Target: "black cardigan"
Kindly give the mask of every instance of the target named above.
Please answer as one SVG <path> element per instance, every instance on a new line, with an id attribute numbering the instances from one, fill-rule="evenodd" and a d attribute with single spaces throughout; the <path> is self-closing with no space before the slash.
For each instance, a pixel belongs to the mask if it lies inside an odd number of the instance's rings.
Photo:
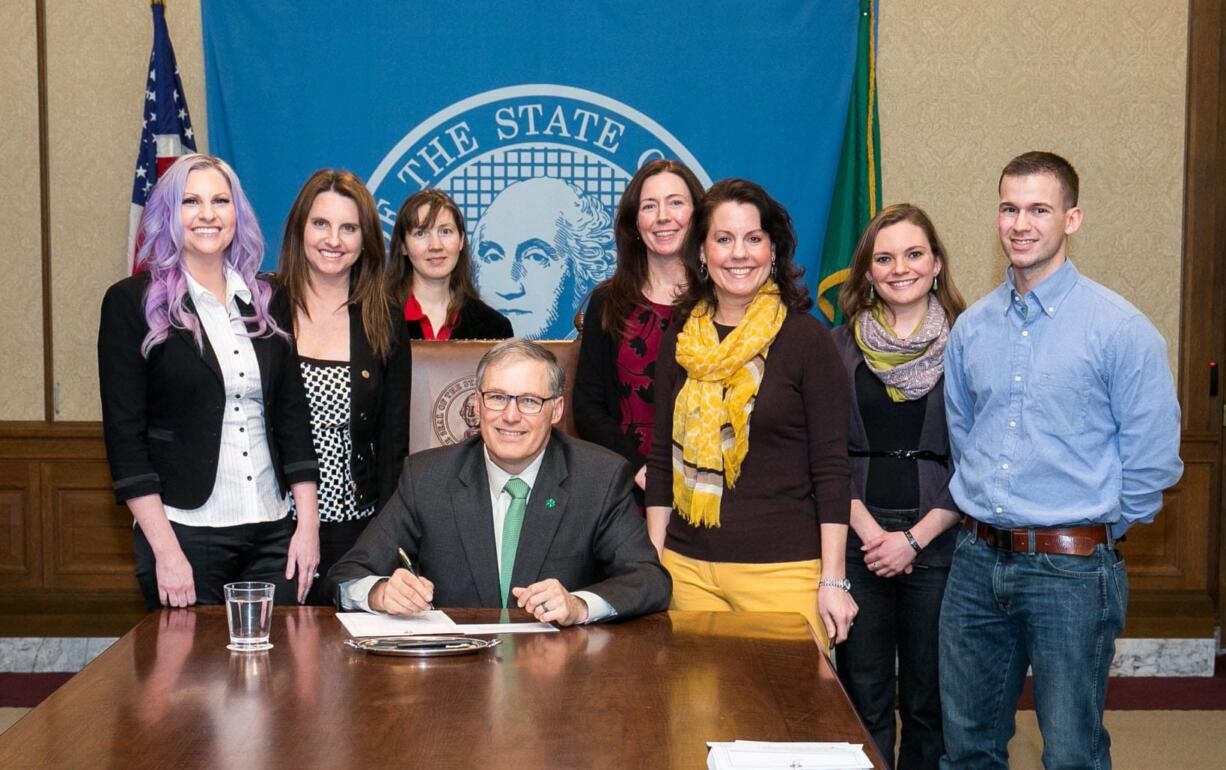
<path id="1" fill-rule="evenodd" d="M 514 336 L 512 324 L 507 318 L 480 300 L 469 300 L 461 306 L 456 323 L 452 330 L 449 340 L 501 340 Z M 405 321 L 403 325 L 407 328 L 408 338 L 414 340 L 424 339 L 420 321 Z M 399 311 L 399 317 L 403 319 L 404 315 L 403 306 Z"/>
<path id="2" fill-rule="evenodd" d="M 647 462 L 639 450 L 637 441 L 621 429 L 621 411 L 616 366 L 620 337 L 603 327 L 603 305 L 607 295 L 607 287 L 599 286 L 592 292 L 585 312 L 573 393 L 573 415 L 577 432 L 580 437 L 616 452 L 628 461 L 636 472 Z"/>
<path id="3" fill-rule="evenodd" d="M 411 379 L 411 349 L 403 322 L 403 307 L 389 303 L 388 308 L 392 347 L 387 362 L 377 359 L 363 329 L 360 305 L 349 305 L 350 353 L 350 422 L 351 446 L 350 467 L 357 511 L 373 503 L 380 509 L 395 492 L 402 466 L 407 454 Z M 292 313 L 286 296 L 275 276 L 268 276 L 277 290 L 270 304 L 270 310 L 284 329 L 293 330 Z"/>
<path id="4" fill-rule="evenodd" d="M 859 366 L 866 366 L 862 352 L 856 344 L 851 328 L 845 324 L 833 330 L 833 337 L 847 372 L 851 402 L 848 441 L 848 451 L 866 451 L 870 449 L 855 388 L 855 373 Z M 938 507 L 954 511 L 958 510 L 948 488 L 954 469 L 951 460 L 944 463 L 928 460 L 915 460 L 918 464 L 920 517 L 924 516 L 933 508 Z M 918 448 L 949 457 L 950 451 L 943 393 L 943 374 L 928 396 Z M 916 564 L 932 566 L 948 566 L 951 561 L 954 537 L 952 528 L 935 538 L 915 559 Z M 852 484 L 851 497 L 863 501 L 871 457 L 849 457 Z"/>
<path id="5" fill-rule="evenodd" d="M 142 301 L 151 277 L 146 273 L 119 281 L 108 289 L 102 304 L 98 340 L 99 370 L 105 444 L 117 503 L 148 494 L 159 494 L 165 504 L 182 509 L 198 508 L 208 500 L 215 483 L 226 394 L 221 369 L 207 336 L 201 328 L 203 347 L 198 347 L 192 332 L 171 328 L 168 337 L 151 351 L 148 360 L 141 356 L 140 346 L 148 330 Z M 282 495 L 293 483 L 319 480 L 318 468 L 311 438 L 308 405 L 293 345 L 278 335 L 250 339 L 258 361 L 264 405 L 265 428 L 273 466 Z M 238 300 L 244 316 L 254 310 Z M 190 297 L 185 297 L 184 306 L 194 312 Z"/>

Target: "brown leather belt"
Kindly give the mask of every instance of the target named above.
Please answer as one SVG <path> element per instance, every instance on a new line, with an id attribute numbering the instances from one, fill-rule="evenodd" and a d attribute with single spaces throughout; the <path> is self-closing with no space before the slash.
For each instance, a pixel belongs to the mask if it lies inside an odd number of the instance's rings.
<path id="1" fill-rule="evenodd" d="M 963 527 L 991 548 L 1011 552 L 1060 554 L 1082 556 L 1091 556 L 1097 545 L 1110 543 L 1106 525 L 1056 528 L 1010 529 L 998 528 L 978 521 L 969 516 L 964 516 Z"/>

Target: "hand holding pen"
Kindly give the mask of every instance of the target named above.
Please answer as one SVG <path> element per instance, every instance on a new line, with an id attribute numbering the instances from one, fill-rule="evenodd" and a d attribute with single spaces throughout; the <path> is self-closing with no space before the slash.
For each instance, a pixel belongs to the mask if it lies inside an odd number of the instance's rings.
<path id="1" fill-rule="evenodd" d="M 434 608 L 432 603 L 433 595 L 433 583 L 418 575 L 404 549 L 398 549 L 400 559 L 405 568 L 395 570 L 390 577 L 377 583 L 368 596 L 368 603 L 371 609 L 393 615 L 407 615 Z"/>
<path id="2" fill-rule="evenodd" d="M 428 609 L 433 610 L 435 608 L 432 602 L 433 586 L 431 582 L 424 580 L 417 571 L 407 553 L 401 546 L 397 548 L 399 557 L 405 568 L 407 570 L 422 583 L 424 587 L 428 587 L 429 596 L 425 598 L 429 601 Z"/>

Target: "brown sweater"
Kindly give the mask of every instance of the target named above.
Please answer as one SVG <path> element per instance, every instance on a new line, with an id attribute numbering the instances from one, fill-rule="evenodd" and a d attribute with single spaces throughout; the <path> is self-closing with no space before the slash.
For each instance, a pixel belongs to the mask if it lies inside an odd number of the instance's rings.
<path id="1" fill-rule="evenodd" d="M 666 547 L 686 556 L 713 562 L 768 563 L 821 558 L 819 523 L 849 523 L 849 472 L 847 454 L 849 396 L 847 376 L 829 332 L 810 314 L 790 312 L 770 349 L 750 423 L 749 447 L 736 488 L 723 490 L 718 528 L 694 527 L 674 512 L 668 525 Z M 675 399 L 687 376 L 676 360 L 676 338 L 684 324 L 677 323 L 666 333 L 660 349 L 656 377 L 656 428 L 647 470 L 646 506 L 672 506 L 672 419 Z"/>

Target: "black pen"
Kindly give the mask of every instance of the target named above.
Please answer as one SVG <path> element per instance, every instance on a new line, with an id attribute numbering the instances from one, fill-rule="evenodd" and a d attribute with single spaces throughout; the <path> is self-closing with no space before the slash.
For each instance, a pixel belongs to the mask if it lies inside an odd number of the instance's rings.
<path id="1" fill-rule="evenodd" d="M 417 577 L 421 577 L 413 565 L 411 560 L 402 547 L 398 547 L 398 551 L 399 557 L 405 568 L 412 574 Z M 432 602 L 428 604 L 430 610 L 434 610 L 435 608 Z"/>

